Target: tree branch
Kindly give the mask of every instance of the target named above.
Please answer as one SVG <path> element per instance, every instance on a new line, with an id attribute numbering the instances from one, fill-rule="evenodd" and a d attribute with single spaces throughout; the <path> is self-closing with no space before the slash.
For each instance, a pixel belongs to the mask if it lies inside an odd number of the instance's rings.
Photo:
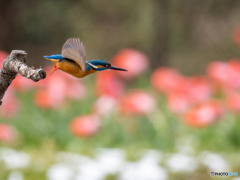
<path id="1" fill-rule="evenodd" d="M 46 77 L 46 73 L 42 68 L 36 69 L 33 66 L 32 68 L 28 66 L 25 64 L 27 56 L 27 54 L 25 51 L 17 50 L 13 50 L 9 56 L 5 59 L 0 70 L 0 106 L 2 103 L 2 101 L 1 101 L 7 89 L 17 75 L 18 73 L 22 76 L 32 80 L 35 82 L 36 82 Z"/>

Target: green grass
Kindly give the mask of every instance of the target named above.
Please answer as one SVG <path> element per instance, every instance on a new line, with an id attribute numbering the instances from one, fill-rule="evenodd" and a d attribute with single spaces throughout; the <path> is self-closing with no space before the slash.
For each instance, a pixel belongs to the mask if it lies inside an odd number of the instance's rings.
<path id="1" fill-rule="evenodd" d="M 58 151 L 65 151 L 79 153 L 92 157 L 97 148 L 120 148 L 126 151 L 126 159 L 129 161 L 136 161 L 143 155 L 146 149 L 154 149 L 159 150 L 165 153 L 173 153 L 178 151 L 176 144 L 180 142 L 188 144 L 193 147 L 197 154 L 202 151 L 210 151 L 222 154 L 229 154 L 229 158 L 233 163 L 237 160 L 230 155 L 233 154 L 238 154 L 240 145 L 240 116 L 228 113 L 219 121 L 206 128 L 198 129 L 186 126 L 179 117 L 169 112 L 166 106 L 165 98 L 155 92 L 151 89 L 147 80 L 141 83 L 139 79 L 127 85 L 132 88 L 141 88 L 153 93 L 158 102 L 158 109 L 146 116 L 124 116 L 117 112 L 112 113 L 102 119 L 101 129 L 98 133 L 91 137 L 82 139 L 71 134 L 69 124 L 72 119 L 77 116 L 91 113 L 93 104 L 97 98 L 93 90 L 88 92 L 88 96 L 81 100 L 77 101 L 68 101 L 67 105 L 57 110 L 43 109 L 38 108 L 33 102 L 33 98 L 35 91 L 24 93 L 18 93 L 17 96 L 21 103 L 20 113 L 15 117 L 11 119 L 0 119 L 0 123 L 5 123 L 13 125 L 19 131 L 17 143 L 13 144 L 6 144 L 4 143 L 0 146 L 5 146 L 20 150 L 29 153 L 32 159 L 31 167 L 21 170 L 24 174 L 25 180 L 37 179 L 46 179 L 46 171 L 55 161 L 54 157 Z M 196 174 L 176 174 L 172 173 L 168 179 L 203 179 L 210 177 L 208 173 L 207 169 L 201 168 L 197 170 L 198 178 Z M 5 168 L 0 160 L 0 179 L 6 179 L 11 171 Z M 93 83 L 86 81 L 85 83 L 89 89 L 93 89 Z M 114 179 L 118 176 L 113 174 L 106 177 L 106 179 Z M 238 171 L 239 164 L 235 163 L 233 171 Z M 186 139 L 191 139 L 191 141 L 185 142 Z"/>
<path id="2" fill-rule="evenodd" d="M 198 150 L 224 151 L 225 152 L 237 151 L 240 145 L 240 124 L 238 115 L 228 114 L 222 119 L 206 128 L 198 129 L 186 126 L 181 120 L 180 118 L 170 113 L 166 108 L 165 99 L 159 95 L 158 102 L 158 109 L 147 116 L 123 116 L 117 113 L 113 114 L 113 113 L 102 119 L 101 129 L 97 134 L 92 137 L 85 139 L 81 139 L 72 135 L 69 129 L 69 124 L 72 119 L 77 116 L 91 113 L 92 109 L 92 105 L 96 99 L 96 95 L 88 96 L 82 100 L 78 101 L 69 101 L 67 105 L 57 110 L 43 109 L 38 108 L 33 101 L 34 90 L 30 92 L 18 94 L 21 104 L 21 108 L 19 114 L 14 118 L 9 120 L 1 119 L 0 122 L 11 124 L 16 127 L 19 132 L 19 141 L 16 146 L 17 148 L 26 147 L 39 147 L 47 139 L 51 139 L 59 150 L 69 150 L 90 149 L 100 147 L 107 147 L 112 148 L 116 147 L 121 148 L 127 148 L 146 149 L 151 148 L 169 152 L 170 151 L 175 151 L 175 143 L 177 139 L 192 136 L 199 140 Z"/>

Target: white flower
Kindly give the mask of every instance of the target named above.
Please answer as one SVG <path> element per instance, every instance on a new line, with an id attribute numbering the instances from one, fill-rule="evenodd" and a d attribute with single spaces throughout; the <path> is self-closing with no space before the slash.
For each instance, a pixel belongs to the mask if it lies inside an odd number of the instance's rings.
<path id="1" fill-rule="evenodd" d="M 60 164 L 56 164 L 50 167 L 50 168 L 47 172 L 47 176 L 49 180 L 71 180 L 73 175 L 73 171 L 71 169 L 67 164 L 59 163 Z"/>
<path id="2" fill-rule="evenodd" d="M 175 154 L 170 158 L 168 159 L 166 163 L 171 172 L 190 172 L 196 170 L 197 166 L 197 163 L 196 159 L 190 156 L 184 154 L 178 153 L 179 154 Z"/>
<path id="3" fill-rule="evenodd" d="M 212 153 L 208 152 L 202 152 L 199 156 L 200 161 L 209 168 L 209 171 L 224 172 L 229 171 L 230 169 L 229 165 L 228 164 L 223 158 L 223 157 L 217 154 Z"/>
<path id="4" fill-rule="evenodd" d="M 159 151 L 153 150 L 150 150 L 146 151 L 145 155 L 139 160 L 144 163 L 144 162 L 147 163 L 158 164 L 160 162 L 162 155 Z"/>
<path id="5" fill-rule="evenodd" d="M 22 172 L 16 171 L 12 171 L 9 175 L 8 179 L 6 180 L 23 180 L 24 178 Z"/>
<path id="6" fill-rule="evenodd" d="M 137 162 L 133 163 L 126 163 L 124 168 L 121 172 L 120 175 L 119 180 L 157 180 L 161 179 L 162 180 L 167 179 L 167 175 L 166 170 L 156 164 L 148 163 Z"/>
<path id="7" fill-rule="evenodd" d="M 107 174 L 113 174 L 117 172 L 122 168 L 123 164 L 125 161 L 125 154 L 122 150 L 118 149 L 99 149 L 96 151 L 96 155 L 97 159 L 101 166 L 101 170 Z"/>
<path id="8" fill-rule="evenodd" d="M 24 168 L 28 166 L 30 162 L 30 156 L 27 154 L 23 152 L 19 152 L 12 149 L 6 148 L 1 148 L 0 151 L 0 160 L 1 158 L 4 162 L 7 168 L 11 169 L 20 168 Z"/>
<path id="9" fill-rule="evenodd" d="M 124 165 L 124 167 L 120 173 L 120 175 L 119 180 L 157 180 L 161 179 L 162 180 L 167 179 L 167 175 L 166 170 L 158 165 L 160 158 L 160 154 L 156 151 L 151 151 L 153 150 L 149 151 L 143 156 L 143 158 L 135 162 L 131 163 L 129 162 Z"/>
<path id="10" fill-rule="evenodd" d="M 104 179 L 106 175 L 106 174 L 101 168 L 101 164 L 94 160 L 89 160 L 91 161 L 86 162 L 78 167 L 77 169 L 77 173 L 75 177 L 76 180 L 97 180 Z"/>
<path id="11" fill-rule="evenodd" d="M 89 157 L 78 154 L 71 153 L 65 152 L 61 152 L 57 154 L 56 158 L 57 162 L 58 162 L 69 166 L 67 168 L 73 172 L 74 172 L 74 176 L 75 180 L 95 180 L 104 179 L 104 178 L 106 175 L 106 173 L 102 168 L 103 165 L 97 160 L 93 159 Z M 71 176 L 73 174 L 69 174 L 65 179 L 68 180 Z M 52 180 L 58 180 L 57 178 L 53 179 L 49 179 Z M 61 179 L 60 180 L 65 180 L 63 179 L 65 178 Z"/>

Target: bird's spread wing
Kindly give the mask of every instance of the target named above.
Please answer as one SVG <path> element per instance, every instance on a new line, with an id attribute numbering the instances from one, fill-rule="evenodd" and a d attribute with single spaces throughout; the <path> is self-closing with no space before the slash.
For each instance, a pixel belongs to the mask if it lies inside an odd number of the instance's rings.
<path id="1" fill-rule="evenodd" d="M 79 38 L 69 38 L 65 43 L 62 48 L 62 54 L 63 58 L 67 58 L 72 60 L 76 62 L 82 69 L 82 71 L 85 71 L 87 66 L 85 60 L 84 61 L 85 55 L 85 48 L 81 42 Z"/>

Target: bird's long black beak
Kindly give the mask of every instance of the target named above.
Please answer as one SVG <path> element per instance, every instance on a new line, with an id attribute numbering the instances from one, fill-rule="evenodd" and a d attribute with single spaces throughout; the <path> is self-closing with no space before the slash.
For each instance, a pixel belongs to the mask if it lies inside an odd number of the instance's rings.
<path id="1" fill-rule="evenodd" d="M 111 65 L 108 69 L 116 70 L 121 71 L 129 71 L 125 69 L 124 69 Z"/>

